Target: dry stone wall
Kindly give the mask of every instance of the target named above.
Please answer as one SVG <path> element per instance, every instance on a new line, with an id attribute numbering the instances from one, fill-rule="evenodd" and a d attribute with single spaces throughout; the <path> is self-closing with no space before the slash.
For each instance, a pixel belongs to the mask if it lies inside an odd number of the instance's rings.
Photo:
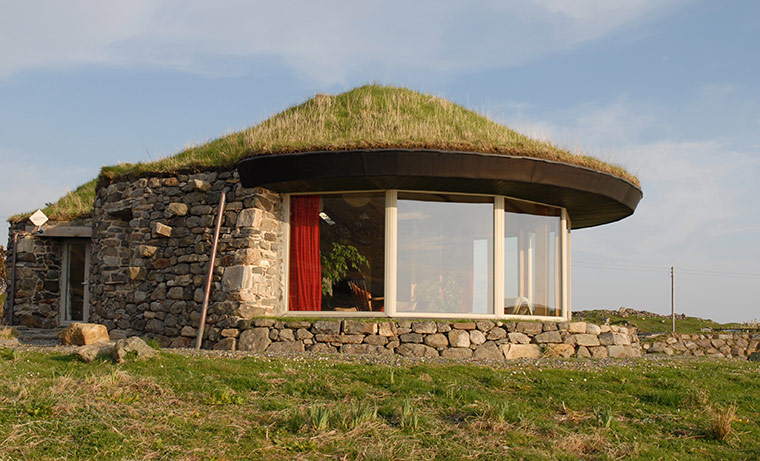
<path id="1" fill-rule="evenodd" d="M 635 329 L 615 326 L 599 326 L 582 322 L 507 322 L 486 320 L 469 322 L 459 322 L 428 320 L 393 320 L 376 322 L 365 320 L 280 320 L 259 318 L 252 320 L 242 320 L 234 327 L 221 330 L 221 339 L 214 344 L 214 349 L 277 353 L 294 353 L 301 352 L 359 354 L 397 354 L 402 356 L 495 359 L 541 358 L 547 356 L 593 358 L 620 357 L 636 357 L 642 354 Z"/>
<path id="2" fill-rule="evenodd" d="M 8 250 L 6 261 L 6 269 L 9 279 L 12 273 L 13 235 L 17 233 L 16 254 L 15 283 L 7 288 L 14 291 L 12 315 L 11 323 L 40 328 L 53 328 L 59 325 L 62 263 L 62 239 L 38 236 L 27 220 L 11 224 L 9 231 Z M 44 227 L 50 227 L 58 225 L 89 226 L 91 221 L 87 218 L 71 222 L 48 222 Z M 4 309 L 8 309 L 11 298 L 9 291 Z"/>
<path id="3" fill-rule="evenodd" d="M 760 334 L 740 333 L 703 333 L 701 334 L 671 334 L 660 337 L 655 337 L 653 341 L 647 341 L 642 348 L 649 354 L 658 354 L 692 356 L 705 356 L 723 358 L 746 358 L 760 350 Z"/>
<path id="4" fill-rule="evenodd" d="M 236 326 L 239 321 L 260 316 L 283 314 L 277 309 L 284 309 L 281 269 L 284 265 L 283 242 L 283 199 L 281 195 L 261 188 L 246 189 L 241 186 L 236 171 L 224 171 L 162 177 L 151 177 L 113 183 L 98 189 L 93 214 L 93 262 L 91 277 L 92 321 L 105 324 L 114 338 L 141 335 L 155 337 L 161 345 L 189 346 L 199 321 L 219 199 L 225 188 L 227 201 L 221 230 L 207 320 L 206 338 L 209 345 L 221 340 L 221 330 Z"/>

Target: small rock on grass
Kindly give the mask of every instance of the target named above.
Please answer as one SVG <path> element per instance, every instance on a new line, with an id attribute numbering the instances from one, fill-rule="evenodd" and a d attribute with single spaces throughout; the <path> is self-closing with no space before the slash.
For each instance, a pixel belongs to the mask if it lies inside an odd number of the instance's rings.
<path id="1" fill-rule="evenodd" d="M 157 351 L 151 347 L 140 338 L 141 337 L 133 336 L 128 338 L 117 340 L 113 352 L 113 358 L 118 362 L 123 362 L 128 355 L 132 352 L 136 353 L 137 359 L 150 358 L 156 355 Z"/>
<path id="2" fill-rule="evenodd" d="M 78 347 L 74 354 L 80 359 L 85 362 L 91 362 L 100 357 L 111 357 L 114 350 L 114 342 L 98 342 L 100 343 L 89 344 Z"/>

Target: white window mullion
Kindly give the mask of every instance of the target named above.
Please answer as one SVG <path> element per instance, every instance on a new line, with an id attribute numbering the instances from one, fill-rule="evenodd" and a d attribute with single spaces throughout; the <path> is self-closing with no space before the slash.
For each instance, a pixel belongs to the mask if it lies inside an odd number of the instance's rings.
<path id="1" fill-rule="evenodd" d="M 504 313 L 505 251 L 504 247 L 505 235 L 505 221 L 504 198 L 497 195 L 494 199 L 493 262 L 493 314 L 499 317 L 503 317 Z"/>
<path id="2" fill-rule="evenodd" d="M 568 292 L 569 288 L 568 281 L 569 257 L 568 246 L 568 236 L 567 213 L 566 209 L 563 208 L 561 212 L 560 228 L 561 242 L 561 267 L 562 317 L 565 319 L 569 319 L 570 310 L 568 300 Z"/>
<path id="3" fill-rule="evenodd" d="M 396 316 L 397 262 L 397 190 L 386 190 L 385 220 L 385 286 L 384 299 L 385 311 L 387 316 Z"/>

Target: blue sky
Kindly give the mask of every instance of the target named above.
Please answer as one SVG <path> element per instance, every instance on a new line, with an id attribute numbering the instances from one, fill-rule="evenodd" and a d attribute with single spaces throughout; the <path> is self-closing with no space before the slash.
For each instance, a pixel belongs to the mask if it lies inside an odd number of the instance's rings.
<path id="1" fill-rule="evenodd" d="M 676 266 L 676 311 L 723 321 L 747 321 L 760 316 L 756 286 L 760 286 L 760 204 L 760 3 L 749 1 L 724 2 L 648 0 L 593 1 L 589 0 L 362 2 L 135 1 L 127 2 L 0 2 L 0 194 L 0 218 L 41 207 L 98 174 L 100 165 L 151 160 L 256 123 L 319 92 L 337 93 L 369 81 L 404 86 L 452 99 L 530 135 L 622 165 L 640 177 L 645 196 L 634 216 L 620 222 L 573 233 L 573 301 L 575 309 L 633 307 L 667 314 L 670 308 L 669 267 Z"/>

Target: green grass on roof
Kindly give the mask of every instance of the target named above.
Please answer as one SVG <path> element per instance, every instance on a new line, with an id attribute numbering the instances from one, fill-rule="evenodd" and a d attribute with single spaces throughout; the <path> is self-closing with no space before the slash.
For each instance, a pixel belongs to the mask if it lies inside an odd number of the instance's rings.
<path id="1" fill-rule="evenodd" d="M 540 158 L 583 166 L 618 176 L 638 185 L 638 180 L 622 168 L 585 155 L 577 155 L 546 142 L 532 139 L 466 108 L 442 98 L 402 88 L 374 85 L 366 85 L 338 95 L 319 94 L 303 103 L 277 114 L 255 126 L 180 152 L 175 155 L 148 163 L 122 164 L 102 168 L 99 181 L 111 181 L 126 177 L 139 177 L 148 175 L 231 168 L 241 159 L 256 155 L 315 151 L 384 148 L 429 149 L 468 151 Z M 77 211 L 70 205 L 93 197 L 88 184 L 88 190 L 82 192 L 81 201 L 68 195 L 63 198 L 68 203 L 49 207 L 54 218 Z M 82 209 L 80 214 L 91 211 L 92 203 L 90 199 L 89 209 Z M 80 188 L 72 194 L 78 195 Z"/>
<path id="2" fill-rule="evenodd" d="M 97 179 L 94 179 L 69 192 L 55 202 L 49 204 L 41 210 L 51 219 L 55 221 L 66 221 L 80 217 L 83 217 L 90 214 L 93 208 Z M 29 212 L 11 216 L 8 220 L 9 222 L 16 223 L 30 216 L 34 212 Z"/>

